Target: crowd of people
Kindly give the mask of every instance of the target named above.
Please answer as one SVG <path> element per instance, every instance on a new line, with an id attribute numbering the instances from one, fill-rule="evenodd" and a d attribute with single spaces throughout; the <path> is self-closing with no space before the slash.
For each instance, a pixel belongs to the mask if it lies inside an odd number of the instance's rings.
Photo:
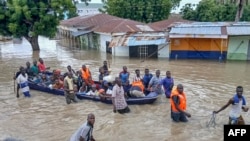
<path id="1" fill-rule="evenodd" d="M 170 71 L 166 71 L 166 76 L 162 78 L 160 70 L 156 70 L 154 76 L 147 67 L 146 70 L 145 68 L 143 77 L 141 77 L 140 70 L 136 68 L 134 77 L 130 78 L 131 74 L 125 65 L 122 70 L 113 81 L 106 79 L 111 73 L 106 61 L 103 62 L 103 66 L 99 67 L 99 74 L 98 81 L 94 81 L 92 78 L 91 70 L 84 64 L 80 70 L 76 71 L 69 66 L 67 66 L 67 71 L 63 75 L 60 70 L 53 70 L 52 74 L 48 75 L 48 71 L 49 67 L 46 67 L 42 58 L 39 58 L 39 63 L 35 60 L 32 67 L 28 61 L 25 68 L 21 66 L 19 70 L 14 77 L 17 83 L 17 97 L 19 97 L 18 90 L 21 88 L 25 97 L 30 97 L 28 82 L 30 80 L 46 87 L 53 89 L 60 89 L 64 91 L 67 105 L 73 102 L 77 102 L 76 96 L 76 92 L 82 93 L 87 95 L 98 96 L 103 100 L 107 99 L 111 99 L 113 104 L 113 112 L 124 113 L 131 112 L 125 99 L 131 97 L 145 97 L 156 96 L 160 94 L 165 94 L 165 97 L 170 100 L 171 114 L 171 118 L 176 122 L 186 122 L 188 121 L 186 117 L 191 117 L 191 114 L 187 112 L 187 100 L 183 85 L 179 83 L 174 89 L 174 81 Z M 217 111 L 213 111 L 215 115 L 226 108 L 230 105 L 232 105 L 232 109 L 229 115 L 230 124 L 244 124 L 244 120 L 240 113 L 242 108 L 247 113 L 246 101 L 243 95 L 243 87 L 239 85 L 236 89 L 236 93 L 233 98 L 230 99 L 227 104 Z"/>

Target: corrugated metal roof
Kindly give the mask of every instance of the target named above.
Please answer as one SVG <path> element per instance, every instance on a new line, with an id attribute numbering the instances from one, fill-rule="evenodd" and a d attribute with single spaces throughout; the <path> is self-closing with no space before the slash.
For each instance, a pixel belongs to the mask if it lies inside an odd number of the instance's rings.
<path id="1" fill-rule="evenodd" d="M 154 33 L 148 33 L 144 34 L 142 33 L 139 33 L 135 34 L 129 34 L 118 36 L 113 36 L 110 44 L 109 47 L 126 46 L 131 46 L 148 45 L 156 45 L 165 44 L 167 40 L 166 36 L 164 34 Z"/>
<path id="2" fill-rule="evenodd" d="M 106 14 L 93 14 L 95 15 L 80 16 L 76 17 L 66 20 L 61 21 L 60 24 L 61 25 L 69 27 L 92 27 L 92 28 L 100 26 L 108 22 L 109 22 L 114 19 L 121 19 L 121 18 L 113 16 Z"/>
<path id="3" fill-rule="evenodd" d="M 127 46 L 131 46 L 146 45 L 156 45 L 165 44 L 166 42 L 166 38 L 164 37 L 155 37 L 146 36 L 142 37 L 129 37 L 128 41 Z"/>
<path id="4" fill-rule="evenodd" d="M 171 17 L 166 20 L 156 22 L 147 24 L 151 26 L 157 27 L 161 30 L 159 31 L 163 31 L 176 24 L 177 23 L 187 23 L 192 21 L 185 20 L 180 17 Z"/>
<path id="5" fill-rule="evenodd" d="M 152 27 L 143 23 L 127 19 L 124 19 L 106 14 L 96 14 L 94 15 L 82 16 L 76 17 L 66 20 L 60 22 L 60 27 L 73 27 L 78 29 L 83 28 L 86 30 L 92 30 L 96 32 L 109 33 L 114 33 L 125 32 L 123 33 L 129 32 L 133 32 L 150 31 L 154 31 L 159 29 L 156 27 Z"/>
<path id="6" fill-rule="evenodd" d="M 216 35 L 221 34 L 221 27 L 182 27 L 176 26 L 178 27 L 173 27 L 170 32 L 170 34 L 201 34 L 208 35 L 208 34 L 212 35 Z"/>
<path id="7" fill-rule="evenodd" d="M 194 22 L 190 23 L 185 23 L 174 26 L 176 27 L 216 27 L 227 26 L 231 24 L 230 22 Z"/>
<path id="8" fill-rule="evenodd" d="M 139 22 L 130 20 L 128 19 L 114 19 L 94 29 L 94 32 L 109 33 L 118 33 L 135 32 L 150 31 L 154 31 L 154 29 L 153 29 L 149 26 Z"/>
<path id="9" fill-rule="evenodd" d="M 227 31 L 228 35 L 250 35 L 250 26 L 230 26 L 232 27 L 227 27 Z"/>

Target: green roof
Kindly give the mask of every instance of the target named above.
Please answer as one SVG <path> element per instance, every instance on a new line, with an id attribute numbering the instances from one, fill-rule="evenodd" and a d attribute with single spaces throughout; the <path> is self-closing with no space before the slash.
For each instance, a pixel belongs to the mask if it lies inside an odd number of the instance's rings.
<path id="1" fill-rule="evenodd" d="M 86 4 L 84 3 L 78 3 L 77 5 L 76 3 L 76 7 L 77 9 L 86 8 L 98 8 L 96 9 L 100 8 L 103 8 L 104 4 L 100 3 L 89 3 L 86 7 Z"/>

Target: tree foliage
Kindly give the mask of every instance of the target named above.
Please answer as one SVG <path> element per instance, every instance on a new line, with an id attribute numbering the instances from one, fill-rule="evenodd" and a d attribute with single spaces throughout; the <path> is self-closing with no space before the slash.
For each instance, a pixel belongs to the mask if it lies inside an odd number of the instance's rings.
<path id="1" fill-rule="evenodd" d="M 10 34 L 16 37 L 25 37 L 31 44 L 33 50 L 39 50 L 38 40 L 38 36 L 40 35 L 48 37 L 54 37 L 60 20 L 64 18 L 66 13 L 68 17 L 72 17 L 76 16 L 76 9 L 71 0 L 7 0 L 7 2 L 2 4 L 0 8 L 0 25 L 2 30 L 0 30 L 0 34 Z"/>
<path id="2" fill-rule="evenodd" d="M 129 19 L 146 23 L 159 21 L 165 19 L 167 19 L 170 13 L 171 9 L 179 5 L 180 0 L 103 0 L 104 5 L 104 9 L 101 10 L 101 12 L 110 14 L 118 17 L 125 18 Z"/>
<path id="3" fill-rule="evenodd" d="M 182 15 L 184 19 L 198 21 L 206 22 L 225 21 L 234 21 L 237 10 L 237 6 L 235 3 L 235 1 L 227 1 L 219 2 L 215 0 L 201 0 L 197 6 L 196 4 L 196 6 L 189 3 L 182 7 L 181 12 Z M 239 20 L 242 21 L 250 21 L 250 19 L 248 15 L 250 15 L 250 7 L 249 5 L 245 5 L 247 6 L 244 6 L 244 11 L 241 19 Z"/>

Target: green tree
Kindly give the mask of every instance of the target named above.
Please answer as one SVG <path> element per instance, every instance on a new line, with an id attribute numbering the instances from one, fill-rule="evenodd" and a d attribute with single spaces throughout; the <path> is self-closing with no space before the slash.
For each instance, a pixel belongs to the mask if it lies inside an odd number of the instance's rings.
<path id="1" fill-rule="evenodd" d="M 179 5 L 180 0 L 102 0 L 104 4 L 104 8 L 101 11 L 101 12 L 110 14 L 118 17 L 125 18 L 129 19 L 146 23 L 159 21 L 165 19 L 167 19 L 170 13 L 171 9 Z"/>
<path id="2" fill-rule="evenodd" d="M 196 11 L 194 7 L 195 7 L 195 5 L 190 3 L 188 3 L 184 5 L 181 9 L 180 15 L 181 14 L 183 15 L 181 16 L 185 19 L 191 20 L 194 21 L 196 20 L 196 15 L 197 15 Z"/>
<path id="3" fill-rule="evenodd" d="M 246 5 L 244 8 L 244 11 L 242 16 L 241 21 L 250 21 L 250 15 L 249 17 L 250 13 L 250 5 Z"/>
<path id="4" fill-rule="evenodd" d="M 10 35 L 10 32 L 7 30 L 8 31 L 4 30 L 7 23 L 7 19 L 5 13 L 6 8 L 6 4 L 5 0 L 0 0 L 0 33 L 3 35 Z"/>
<path id="5" fill-rule="evenodd" d="M 64 18 L 66 13 L 68 18 L 76 16 L 76 9 L 73 4 L 72 0 L 7 0 L 7 3 L 3 3 L 0 8 L 5 10 L 2 13 L 0 10 L 0 21 L 1 23 L 0 26 L 4 27 L 0 29 L 0 34 L 10 34 L 14 37 L 24 37 L 29 41 L 31 45 L 33 50 L 40 50 L 38 42 L 38 36 L 41 35 L 47 37 L 54 37 L 60 20 Z M 0 0 L 3 1 L 5 0 Z"/>
<path id="6" fill-rule="evenodd" d="M 216 6 L 216 9 L 214 15 L 215 13 L 214 17 L 215 16 L 217 20 L 215 21 L 234 21 L 235 19 L 236 12 L 236 8 L 235 4 L 231 3 L 228 3 L 224 4 L 220 4 Z"/>
<path id="7" fill-rule="evenodd" d="M 204 0 L 200 1 L 196 8 L 197 15 L 197 19 L 198 21 L 202 21 L 203 22 L 208 21 L 212 22 L 217 21 L 217 19 L 215 15 L 215 12 L 218 12 L 215 10 L 217 10 L 216 6 L 217 6 L 214 0 Z"/>

